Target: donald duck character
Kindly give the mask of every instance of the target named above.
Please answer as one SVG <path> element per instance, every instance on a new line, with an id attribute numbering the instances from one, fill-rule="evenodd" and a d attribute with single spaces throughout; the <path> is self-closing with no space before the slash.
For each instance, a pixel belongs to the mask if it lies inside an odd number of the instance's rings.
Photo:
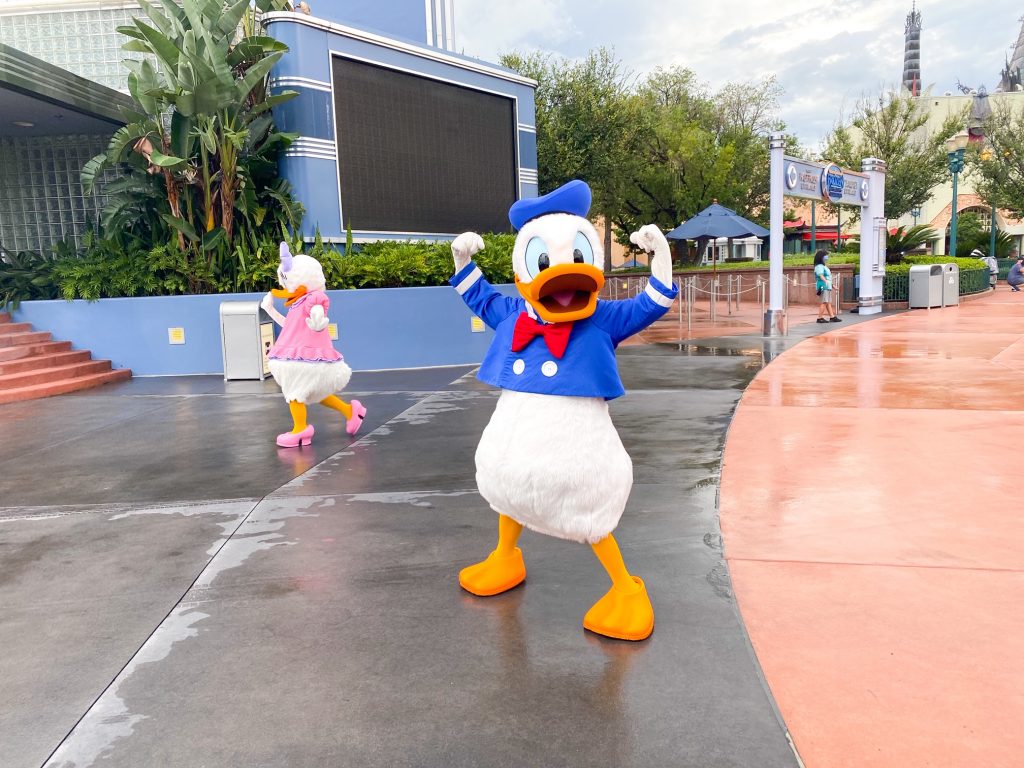
<path id="1" fill-rule="evenodd" d="M 293 430 L 277 436 L 276 443 L 282 447 L 298 447 L 311 444 L 315 429 L 307 420 L 307 405 L 316 402 L 341 413 L 347 421 L 346 432 L 352 436 L 357 432 L 366 414 L 366 409 L 357 399 L 347 403 L 335 395 L 348 384 L 352 372 L 332 343 L 328 329 L 330 300 L 325 291 L 326 284 L 322 268 L 318 261 L 307 255 L 291 255 L 287 243 L 280 243 L 280 264 L 277 272 L 280 289 L 273 289 L 263 299 L 261 306 L 282 329 L 275 343 L 269 351 L 269 368 L 289 405 L 293 421 Z M 285 299 L 288 316 L 282 316 L 275 308 L 273 302 L 275 297 Z"/>
<path id="2" fill-rule="evenodd" d="M 612 588 L 584 615 L 583 627 L 602 636 L 635 641 L 646 639 L 654 629 L 654 612 L 643 580 L 629 573 L 612 533 L 623 513 L 632 485 L 632 463 L 611 420 L 607 401 L 625 394 L 615 359 L 615 346 L 664 315 L 679 292 L 673 284 L 668 242 L 656 225 L 646 225 L 629 239 L 652 254 L 652 276 L 643 292 L 631 300 L 605 301 L 597 299 L 603 284 L 603 252 L 597 232 L 587 218 L 592 194 L 586 183 L 575 180 L 542 197 L 517 201 L 508 214 L 517 234 L 512 257 L 520 298 L 507 298 L 493 289 L 471 258 L 485 246 L 474 232 L 461 234 L 452 244 L 456 273 L 450 282 L 472 311 L 497 332 L 477 376 L 502 391 L 475 453 L 478 490 L 498 515 L 498 545 L 485 560 L 460 571 L 460 586 L 476 596 L 491 596 L 510 590 L 526 579 L 523 554 L 516 544 L 523 527 L 556 537 L 590 544 L 612 581 Z"/>

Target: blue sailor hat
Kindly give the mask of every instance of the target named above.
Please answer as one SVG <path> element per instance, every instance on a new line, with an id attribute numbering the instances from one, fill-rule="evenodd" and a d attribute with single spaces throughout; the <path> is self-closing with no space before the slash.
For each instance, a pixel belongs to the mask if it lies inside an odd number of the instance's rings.
<path id="1" fill-rule="evenodd" d="M 544 215 L 554 213 L 566 213 L 586 217 L 591 206 L 592 194 L 586 182 L 579 180 L 573 180 L 543 196 L 520 200 L 513 204 L 509 211 L 509 219 L 513 227 L 518 230 L 529 221 Z"/>

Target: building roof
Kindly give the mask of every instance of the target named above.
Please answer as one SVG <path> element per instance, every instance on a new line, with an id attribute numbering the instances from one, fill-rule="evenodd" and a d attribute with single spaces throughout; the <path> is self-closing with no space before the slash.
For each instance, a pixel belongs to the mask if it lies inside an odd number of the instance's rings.
<path id="1" fill-rule="evenodd" d="M 121 118 L 120 107 L 133 107 L 133 101 L 126 95 L 81 77 L 8 46 L 0 44 L 0 136 L 53 135 L 111 133 L 126 121 Z"/>

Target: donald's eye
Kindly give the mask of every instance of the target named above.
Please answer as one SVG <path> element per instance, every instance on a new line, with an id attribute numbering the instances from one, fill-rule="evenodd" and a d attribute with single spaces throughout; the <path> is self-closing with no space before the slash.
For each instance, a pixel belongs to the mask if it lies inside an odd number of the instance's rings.
<path id="1" fill-rule="evenodd" d="M 531 278 L 536 278 L 540 272 L 550 267 L 550 258 L 548 252 L 548 248 L 544 240 L 539 237 L 534 237 L 528 242 L 525 253 L 525 260 L 526 268 Z"/>
<path id="2" fill-rule="evenodd" d="M 594 252 L 593 247 L 586 235 L 581 232 L 578 232 L 573 243 L 574 247 L 573 255 L 575 263 L 582 263 L 594 265 Z"/>

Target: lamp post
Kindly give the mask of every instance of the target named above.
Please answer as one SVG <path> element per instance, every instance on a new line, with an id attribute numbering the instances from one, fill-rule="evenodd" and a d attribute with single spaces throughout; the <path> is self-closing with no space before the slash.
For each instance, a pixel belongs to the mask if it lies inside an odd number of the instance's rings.
<path id="1" fill-rule="evenodd" d="M 913 225 L 915 228 L 918 224 L 918 220 L 921 214 L 921 207 L 915 207 L 911 209 L 911 214 L 913 218 Z"/>
<path id="2" fill-rule="evenodd" d="M 950 246 L 948 255 L 956 257 L 957 239 L 957 190 L 958 174 L 964 169 L 964 153 L 970 139 L 967 132 L 963 130 L 946 141 L 947 154 L 949 166 L 952 176 L 952 213 L 950 227 Z"/>

